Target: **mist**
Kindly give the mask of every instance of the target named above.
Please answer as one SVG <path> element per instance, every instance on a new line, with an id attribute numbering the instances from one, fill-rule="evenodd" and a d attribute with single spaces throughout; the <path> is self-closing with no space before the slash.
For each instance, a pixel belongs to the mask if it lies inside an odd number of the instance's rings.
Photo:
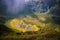
<path id="1" fill-rule="evenodd" d="M 22 11 L 26 5 L 25 4 L 29 1 L 27 0 L 2 0 L 2 1 L 6 6 L 7 7 L 6 12 L 7 14 L 11 13 L 9 14 L 18 14 L 20 10 L 21 11 Z"/>

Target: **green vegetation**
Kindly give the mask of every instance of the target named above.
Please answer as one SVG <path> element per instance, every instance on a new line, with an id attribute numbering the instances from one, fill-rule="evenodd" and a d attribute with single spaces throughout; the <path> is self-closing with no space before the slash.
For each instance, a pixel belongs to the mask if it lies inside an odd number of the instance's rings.
<path id="1" fill-rule="evenodd" d="M 19 32 L 14 32 L 14 31 L 12 31 L 10 28 L 6 27 L 6 25 L 2 25 L 0 24 L 0 27 L 1 29 L 0 29 L 0 33 L 1 33 L 0 39 L 3 39 L 3 40 L 12 40 L 13 39 L 13 40 L 59 40 L 60 39 L 60 25 L 54 24 L 52 21 L 54 21 L 51 19 L 51 16 L 48 16 L 48 17 L 46 15 L 48 15 L 47 13 L 46 14 L 35 14 L 38 17 L 38 19 L 37 18 L 35 18 L 28 15 L 26 17 L 24 17 L 23 18 L 22 17 L 20 19 L 22 19 L 27 24 L 37 25 L 38 28 L 39 28 L 39 31 L 36 32 L 32 32 L 32 31 L 29 32 L 29 31 L 28 32 L 24 32 L 24 33 L 23 32 L 20 32 L 20 33 Z M 18 18 L 19 19 L 19 18 Z M 6 27 L 6 28 L 5 27 Z"/>

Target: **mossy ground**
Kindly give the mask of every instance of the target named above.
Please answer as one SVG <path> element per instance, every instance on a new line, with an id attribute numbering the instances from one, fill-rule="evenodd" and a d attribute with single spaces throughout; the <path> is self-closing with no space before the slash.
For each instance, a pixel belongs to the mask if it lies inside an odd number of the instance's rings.
<path id="1" fill-rule="evenodd" d="M 0 39 L 3 40 L 60 40 L 60 25 L 55 24 L 51 22 L 49 22 L 45 23 L 44 21 L 42 22 L 37 19 L 33 18 L 28 16 L 29 17 L 27 17 L 23 20 L 27 23 L 29 23 L 37 25 L 40 29 L 39 31 L 35 32 L 27 32 L 23 33 L 23 32 L 18 33 L 20 32 L 15 32 L 10 29 L 4 25 L 0 24 L 0 29 L 1 27 L 0 32 L 0 36 L 1 34 Z M 43 17 L 44 17 L 44 16 L 43 15 Z M 27 20 L 28 20 L 28 21 L 27 22 Z M 33 20 L 34 20 L 34 21 L 33 22 Z"/>

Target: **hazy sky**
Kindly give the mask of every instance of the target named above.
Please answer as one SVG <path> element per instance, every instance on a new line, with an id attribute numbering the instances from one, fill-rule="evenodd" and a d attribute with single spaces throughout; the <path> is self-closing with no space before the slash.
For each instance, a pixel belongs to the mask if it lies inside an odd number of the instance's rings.
<path id="1" fill-rule="evenodd" d="M 16 13 L 20 10 L 24 9 L 25 5 L 29 0 L 4 0 L 7 6 L 7 11 L 12 13 Z"/>

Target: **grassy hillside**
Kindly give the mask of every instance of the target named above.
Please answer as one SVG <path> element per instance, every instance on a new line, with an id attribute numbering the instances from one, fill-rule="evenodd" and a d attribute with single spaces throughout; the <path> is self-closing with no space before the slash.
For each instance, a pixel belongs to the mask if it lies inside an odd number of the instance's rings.
<path id="1" fill-rule="evenodd" d="M 9 26 L 7 28 L 6 25 L 4 26 L 0 24 L 0 27 L 1 29 L 0 29 L 0 33 L 1 33 L 0 39 L 3 39 L 3 40 L 12 40 L 13 39 L 13 40 L 59 40 L 60 39 L 60 25 L 55 24 L 52 22 L 52 20 L 51 20 L 51 16 L 47 16 L 49 14 L 45 13 L 45 14 L 40 14 L 38 13 L 38 14 L 35 14 L 37 16 L 37 18 L 32 17 L 30 15 L 26 15 L 26 17 L 21 17 L 16 19 L 20 19 L 20 20 L 23 20 L 26 24 L 36 25 L 39 28 L 39 31 L 36 32 L 24 32 L 24 33 L 22 32 L 20 33 L 14 32 L 13 30 L 9 28 Z M 5 28 L 6 27 L 6 28 Z"/>

